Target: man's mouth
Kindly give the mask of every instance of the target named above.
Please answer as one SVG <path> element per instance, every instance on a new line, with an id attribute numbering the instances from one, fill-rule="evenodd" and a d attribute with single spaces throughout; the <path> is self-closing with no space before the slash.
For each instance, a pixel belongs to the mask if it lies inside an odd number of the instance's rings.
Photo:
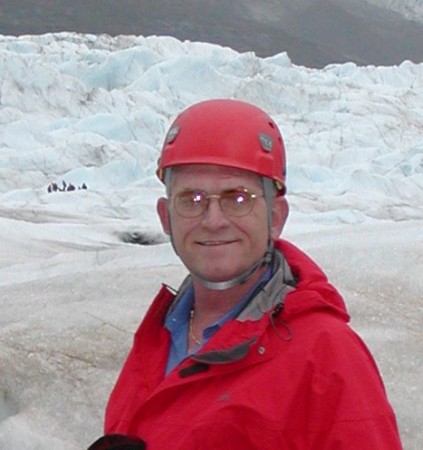
<path id="1" fill-rule="evenodd" d="M 210 246 L 210 247 L 214 246 L 218 246 L 227 245 L 231 244 L 235 242 L 235 240 L 210 240 L 208 241 L 200 241 L 196 242 L 200 245 L 205 246 Z"/>

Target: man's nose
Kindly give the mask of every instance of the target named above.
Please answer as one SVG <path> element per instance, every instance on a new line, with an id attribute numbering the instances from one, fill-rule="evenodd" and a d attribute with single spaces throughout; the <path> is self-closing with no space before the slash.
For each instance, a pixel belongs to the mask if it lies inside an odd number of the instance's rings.
<path id="1" fill-rule="evenodd" d="M 207 207 L 203 215 L 202 219 L 203 225 L 214 228 L 219 227 L 226 224 L 228 220 L 227 216 L 221 207 L 220 202 L 220 198 L 211 196 L 209 199 Z"/>

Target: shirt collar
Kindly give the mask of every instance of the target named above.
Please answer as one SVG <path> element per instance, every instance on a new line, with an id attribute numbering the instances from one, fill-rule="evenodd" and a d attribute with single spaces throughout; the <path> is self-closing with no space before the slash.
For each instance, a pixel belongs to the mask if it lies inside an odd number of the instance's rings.
<path id="1" fill-rule="evenodd" d="M 165 327 L 169 330 L 171 334 L 181 327 L 186 325 L 190 319 L 190 312 L 194 303 L 194 291 L 191 281 L 181 294 L 176 304 L 173 309 L 168 315 L 165 320 Z M 208 339 L 228 321 L 236 318 L 247 305 L 251 299 L 256 293 L 271 277 L 271 267 L 269 266 L 266 271 L 258 281 L 234 308 L 204 330 L 204 338 Z"/>

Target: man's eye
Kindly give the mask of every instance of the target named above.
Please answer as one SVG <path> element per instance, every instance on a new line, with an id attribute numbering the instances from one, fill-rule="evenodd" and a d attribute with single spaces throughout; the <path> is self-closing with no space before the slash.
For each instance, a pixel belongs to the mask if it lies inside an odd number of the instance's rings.
<path id="1" fill-rule="evenodd" d="M 234 204 L 241 205 L 248 201 L 248 194 L 244 192 L 240 191 L 229 191 L 224 194 L 224 198 L 228 201 Z"/>
<path id="2" fill-rule="evenodd" d="M 188 192 L 183 192 L 179 194 L 178 194 L 177 198 L 180 203 L 186 206 L 193 205 L 200 203 L 203 199 L 204 197 L 202 193 L 197 191 L 186 191 Z"/>
<path id="3" fill-rule="evenodd" d="M 193 192 L 191 195 L 191 199 L 192 203 L 199 203 L 203 200 L 204 196 L 201 192 Z"/>
<path id="4" fill-rule="evenodd" d="M 248 201 L 248 197 L 245 192 L 244 194 L 240 192 L 235 195 L 235 199 L 236 203 L 241 204 L 246 203 L 244 202 Z"/>

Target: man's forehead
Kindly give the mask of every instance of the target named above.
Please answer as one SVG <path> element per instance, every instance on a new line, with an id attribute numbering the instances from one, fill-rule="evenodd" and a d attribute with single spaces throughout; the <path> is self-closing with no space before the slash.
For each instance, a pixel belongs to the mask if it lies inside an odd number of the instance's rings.
<path id="1" fill-rule="evenodd" d="M 233 177 L 244 177 L 257 180 L 261 180 L 261 177 L 253 172 L 237 168 L 217 165 L 201 164 L 190 164 L 186 165 L 174 166 L 172 169 L 172 173 L 177 174 L 190 174 L 195 175 L 202 174 L 206 174 Z"/>

